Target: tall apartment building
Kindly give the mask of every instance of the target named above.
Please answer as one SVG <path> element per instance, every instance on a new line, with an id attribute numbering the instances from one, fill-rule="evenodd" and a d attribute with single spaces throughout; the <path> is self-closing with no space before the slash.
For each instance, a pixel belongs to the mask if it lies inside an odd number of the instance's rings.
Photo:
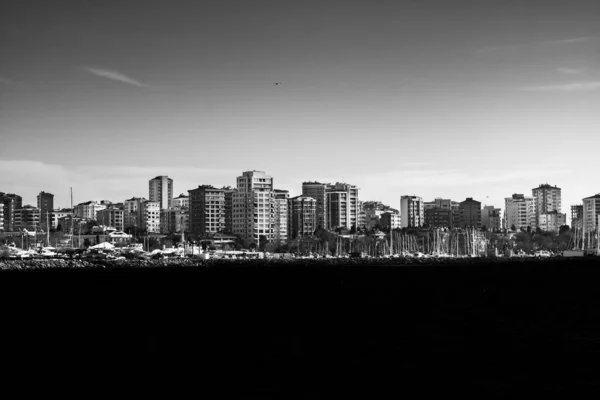
<path id="1" fill-rule="evenodd" d="M 37 207 L 40 211 L 41 224 L 44 230 L 48 229 L 48 225 L 50 224 L 50 217 L 52 213 L 54 204 L 53 201 L 54 195 L 43 191 L 38 194 L 37 199 Z"/>
<path id="2" fill-rule="evenodd" d="M 119 231 L 123 231 L 125 227 L 124 212 L 123 208 L 119 208 L 118 206 L 112 206 L 105 209 L 97 211 L 95 219 L 100 225 L 107 227 L 113 227 Z"/>
<path id="3" fill-rule="evenodd" d="M 273 240 L 277 242 L 288 240 L 289 218 L 289 205 L 288 207 L 289 194 L 289 190 L 284 190 L 274 189 L 274 236 Z"/>
<path id="4" fill-rule="evenodd" d="M 318 227 L 317 222 L 317 200 L 308 196 L 301 195 L 289 199 L 289 238 L 294 239 L 297 237 L 309 236 L 314 234 Z"/>
<path id="5" fill-rule="evenodd" d="M 583 226 L 586 232 L 596 231 L 598 234 L 598 217 L 600 214 L 600 193 L 583 199 Z"/>
<path id="6" fill-rule="evenodd" d="M 169 208 L 173 206 L 172 202 L 173 198 L 173 180 L 167 176 L 157 176 L 149 181 L 149 200 L 151 201 L 158 202 L 161 209 Z"/>
<path id="7" fill-rule="evenodd" d="M 501 229 L 501 209 L 493 206 L 484 206 L 481 213 L 481 223 L 482 227 L 485 226 L 488 230 L 493 232 Z"/>
<path id="8" fill-rule="evenodd" d="M 0 203 L 0 232 L 4 231 L 4 208 Z"/>
<path id="9" fill-rule="evenodd" d="M 424 218 L 424 204 L 422 198 L 417 196 L 403 195 L 405 196 L 401 196 L 400 205 L 400 209 L 401 221 L 402 227 L 417 227 L 421 226 L 425 223 Z"/>
<path id="10" fill-rule="evenodd" d="M 328 221 L 327 198 L 327 193 L 328 189 L 331 185 L 328 183 L 322 183 L 314 181 L 315 182 L 302 182 L 302 195 L 304 196 L 311 197 L 316 200 L 316 220 L 317 226 L 320 226 L 324 229 L 329 229 Z"/>
<path id="11" fill-rule="evenodd" d="M 514 194 L 509 198 L 505 198 L 505 220 L 507 229 L 510 229 L 513 224 L 518 229 L 524 228 L 525 230 L 529 225 L 533 230 L 536 226 L 536 222 L 535 205 L 533 197 L 526 197 L 522 194 Z"/>
<path id="12" fill-rule="evenodd" d="M 224 187 L 225 201 L 225 232 L 229 234 L 233 234 L 233 195 L 237 190 L 230 187 Z"/>
<path id="13" fill-rule="evenodd" d="M 363 206 L 363 201 L 358 200 L 358 207 L 359 209 L 358 214 L 358 218 L 357 227 L 361 229 L 365 229 L 367 224 L 367 221 L 366 212 Z"/>
<path id="14" fill-rule="evenodd" d="M 134 228 L 141 229 L 143 228 L 141 215 L 142 211 L 142 203 L 148 201 L 142 197 L 134 197 L 123 202 L 124 216 L 124 224 L 125 228 Z"/>
<path id="15" fill-rule="evenodd" d="M 26 205 L 21 208 L 15 210 L 14 215 L 14 224 L 16 229 L 27 229 L 28 231 L 39 230 L 43 228 L 40 225 L 40 210 L 36 207 L 30 205 Z"/>
<path id="16" fill-rule="evenodd" d="M 460 227 L 470 227 L 481 228 L 481 202 L 475 200 L 469 197 L 465 200 L 459 203 L 460 217 Z"/>
<path id="17" fill-rule="evenodd" d="M 0 192 L 0 206 L 3 210 L 3 227 L 4 231 L 9 232 L 16 230 L 15 223 L 15 210 L 22 208 L 22 197 L 18 195 L 10 193 L 6 193 Z"/>
<path id="18" fill-rule="evenodd" d="M 572 205 L 571 208 L 571 228 L 573 229 L 577 228 L 581 229 L 583 226 L 583 205 Z"/>
<path id="19" fill-rule="evenodd" d="M 552 186 L 548 184 L 541 184 L 536 188 L 531 189 L 534 200 L 536 219 L 535 227 L 540 227 L 540 215 L 554 211 L 561 212 L 561 189 L 556 186 Z M 547 221 L 549 217 L 545 217 L 544 220 Z"/>
<path id="20" fill-rule="evenodd" d="M 232 195 L 233 233 L 244 239 L 254 242 L 258 245 L 262 235 L 269 241 L 274 239 L 275 217 L 275 198 L 273 188 L 273 178 L 269 176 L 263 171 L 246 171 L 236 179 L 237 189 Z"/>
<path id="21" fill-rule="evenodd" d="M 190 231 L 202 235 L 210 234 L 224 231 L 226 226 L 225 209 L 226 204 L 225 197 L 225 190 L 216 188 L 210 185 L 201 185 L 195 189 L 189 190 L 189 209 Z"/>

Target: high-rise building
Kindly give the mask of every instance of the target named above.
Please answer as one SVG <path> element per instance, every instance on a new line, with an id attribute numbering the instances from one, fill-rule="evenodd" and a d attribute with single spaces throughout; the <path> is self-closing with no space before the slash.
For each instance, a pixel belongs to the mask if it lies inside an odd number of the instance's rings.
<path id="1" fill-rule="evenodd" d="M 400 209 L 401 221 L 402 227 L 420 227 L 425 223 L 424 218 L 424 204 L 422 198 L 417 196 L 403 195 L 405 196 L 401 196 L 400 205 Z"/>
<path id="2" fill-rule="evenodd" d="M 230 187 L 224 187 L 225 201 L 225 228 L 224 232 L 231 234 L 233 233 L 233 195 L 237 190 Z"/>
<path id="3" fill-rule="evenodd" d="M 288 238 L 288 231 L 289 209 L 288 205 L 289 195 L 289 190 L 274 189 L 274 235 L 273 240 L 276 242 L 286 241 Z"/>
<path id="4" fill-rule="evenodd" d="M 334 185 L 329 185 L 326 192 L 327 200 L 326 208 L 328 217 L 327 223 L 328 229 L 346 228 L 351 229 L 358 226 L 360 209 L 359 210 L 358 186 L 338 182 Z"/>
<path id="5" fill-rule="evenodd" d="M 0 192 L 0 206 L 3 210 L 3 227 L 4 231 L 9 232 L 16 230 L 15 223 L 15 210 L 22 208 L 22 200 L 21 196 L 14 194 L 10 193 L 6 193 Z"/>
<path id="6" fill-rule="evenodd" d="M 541 184 L 536 188 L 532 188 L 532 194 L 534 201 L 536 219 L 534 228 L 540 226 L 540 215 L 543 214 L 555 211 L 559 213 L 561 212 L 561 189 L 555 186 L 552 186 L 548 184 Z M 549 217 L 545 217 L 544 220 L 547 221 Z"/>
<path id="7" fill-rule="evenodd" d="M 46 230 L 49 227 L 46 225 L 50 224 L 50 217 L 52 213 L 54 204 L 53 203 L 54 194 L 43 192 L 42 190 L 37 197 L 37 207 L 40 211 L 40 214 L 42 229 Z"/>
<path id="8" fill-rule="evenodd" d="M 475 200 L 469 197 L 466 200 L 459 203 L 460 217 L 460 227 L 470 227 L 481 228 L 481 202 Z"/>
<path id="9" fill-rule="evenodd" d="M 317 226 L 320 226 L 324 229 L 329 229 L 328 222 L 327 199 L 327 193 L 328 189 L 331 185 L 328 183 L 322 183 L 314 181 L 315 182 L 302 182 L 302 195 L 305 196 L 311 197 L 316 200 L 316 220 Z"/>
<path id="10" fill-rule="evenodd" d="M 202 235 L 211 234 L 224 231 L 226 226 L 225 216 L 226 212 L 225 206 L 226 206 L 225 189 L 217 189 L 210 185 L 201 185 L 195 189 L 189 190 L 189 202 L 190 206 L 189 211 L 190 231 Z"/>
<path id="11" fill-rule="evenodd" d="M 149 200 L 151 201 L 158 202 L 160 209 L 168 208 L 173 206 L 172 202 L 173 198 L 173 180 L 167 176 L 157 176 L 149 181 Z"/>
<path id="12" fill-rule="evenodd" d="M 505 225 L 509 230 L 513 225 L 518 229 L 526 229 L 529 225 L 533 230 L 536 226 L 536 222 L 535 205 L 533 197 L 526 197 L 522 194 L 514 194 L 509 198 L 505 198 Z"/>
<path id="13" fill-rule="evenodd" d="M 237 177 L 237 190 L 232 195 L 233 233 L 246 240 L 253 242 L 258 245 L 262 235 L 269 241 L 274 239 L 275 217 L 275 198 L 273 188 L 273 178 L 269 176 L 263 171 L 245 171 L 241 176 Z"/>
<path id="14" fill-rule="evenodd" d="M 308 196 L 301 195 L 289 199 L 289 238 L 294 239 L 300 236 L 300 237 L 313 235 L 317 228 L 317 200 Z"/>
<path id="15" fill-rule="evenodd" d="M 577 228 L 581 229 L 583 226 L 583 205 L 572 205 L 571 208 L 571 228 L 573 229 Z"/>
<path id="16" fill-rule="evenodd" d="M 501 209 L 493 206 L 484 206 L 481 213 L 481 223 L 482 227 L 485 226 L 488 230 L 493 232 L 497 231 L 501 229 Z"/>
<path id="17" fill-rule="evenodd" d="M 583 226 L 586 232 L 594 231 L 598 232 L 598 217 L 600 214 L 600 193 L 583 199 Z"/>

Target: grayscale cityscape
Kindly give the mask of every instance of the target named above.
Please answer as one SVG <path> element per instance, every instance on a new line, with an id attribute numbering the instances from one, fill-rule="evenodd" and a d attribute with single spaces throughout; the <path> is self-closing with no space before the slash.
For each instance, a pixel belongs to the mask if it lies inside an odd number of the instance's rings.
<path id="1" fill-rule="evenodd" d="M 598 391 L 600 371 L 600 0 L 0 0 L 0 355 L 4 392 L 31 397 L 77 396 L 232 399 L 443 398 L 587 398 Z"/>

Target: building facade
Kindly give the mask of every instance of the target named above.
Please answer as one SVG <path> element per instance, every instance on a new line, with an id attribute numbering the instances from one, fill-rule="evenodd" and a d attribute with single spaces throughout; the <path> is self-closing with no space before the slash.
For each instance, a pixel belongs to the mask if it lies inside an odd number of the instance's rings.
<path id="1" fill-rule="evenodd" d="M 107 205 L 100 202 L 92 201 L 81 203 L 74 207 L 74 212 L 75 216 L 79 218 L 92 220 L 96 218 L 97 212 L 106 209 Z"/>
<path id="2" fill-rule="evenodd" d="M 484 206 L 481 213 L 481 227 L 485 226 L 489 231 L 495 232 L 500 230 L 502 225 L 501 222 L 501 209 L 493 206 Z"/>
<path id="3" fill-rule="evenodd" d="M 226 211 L 225 190 L 216 188 L 210 185 L 201 185 L 195 189 L 189 190 L 189 217 L 190 231 L 202 235 L 210 234 L 225 231 L 226 225 Z"/>
<path id="4" fill-rule="evenodd" d="M 571 208 L 571 228 L 573 229 L 577 228 L 581 229 L 583 226 L 583 205 L 572 205 Z"/>
<path id="5" fill-rule="evenodd" d="M 16 229 L 25 229 L 31 231 L 41 230 L 42 228 L 40 225 L 40 210 L 36 207 L 30 205 L 26 205 L 21 208 L 15 210 L 15 217 L 14 221 Z"/>
<path id="6" fill-rule="evenodd" d="M 533 230 L 536 225 L 535 205 L 533 197 L 526 197 L 522 194 L 514 194 L 509 198 L 505 198 L 505 219 L 506 223 L 505 225 L 509 230 L 513 225 L 518 229 L 526 229 L 529 225 Z"/>
<path id="7" fill-rule="evenodd" d="M 142 226 L 146 231 L 148 233 L 160 233 L 160 203 L 156 201 L 146 201 L 141 204 L 141 210 Z"/>
<path id="8" fill-rule="evenodd" d="M 124 218 L 124 224 L 125 228 L 143 229 L 142 219 L 142 204 L 148 200 L 142 197 L 141 197 L 134 197 L 123 202 Z"/>
<path id="9" fill-rule="evenodd" d="M 422 198 L 417 196 L 403 195 L 405 196 L 401 196 L 400 204 L 400 208 L 401 222 L 402 227 L 420 227 L 425 223 L 424 218 L 424 204 Z"/>
<path id="10" fill-rule="evenodd" d="M 559 213 L 561 212 L 561 189 L 556 186 L 552 186 L 548 184 L 541 184 L 536 188 L 532 188 L 532 196 L 534 200 L 536 219 L 536 223 L 535 227 L 541 227 L 540 218 L 541 214 L 549 213 L 555 211 Z M 547 221 L 555 217 L 544 217 L 544 221 Z"/>
<path id="11" fill-rule="evenodd" d="M 41 224 L 44 230 L 48 229 L 49 227 L 48 225 L 52 226 L 50 223 L 50 217 L 52 213 L 54 204 L 53 199 L 54 195 L 43 191 L 38 194 L 37 199 L 37 207 L 40 211 Z"/>
<path id="12" fill-rule="evenodd" d="M 449 208 L 433 207 L 429 207 L 424 210 L 424 222 L 428 227 L 435 228 L 450 228 L 454 226 L 452 219 L 453 214 L 453 210 Z"/>
<path id="13" fill-rule="evenodd" d="M 320 226 L 324 229 L 330 229 L 328 224 L 327 195 L 328 188 L 332 185 L 328 183 L 312 182 L 302 182 L 302 195 L 305 196 L 310 197 L 316 200 L 316 220 L 317 226 Z"/>
<path id="14" fill-rule="evenodd" d="M 465 200 L 459 203 L 460 217 L 460 227 L 470 227 L 481 228 L 481 202 L 475 200 L 469 197 Z"/>
<path id="15" fill-rule="evenodd" d="M 394 211 L 386 211 L 380 215 L 379 226 L 380 224 L 381 229 L 386 230 L 401 228 L 401 217 L 398 211 L 392 212 Z"/>
<path id="16" fill-rule="evenodd" d="M 112 227 L 119 231 L 123 231 L 125 228 L 124 211 L 122 208 L 114 207 L 110 207 L 105 209 L 97 211 L 95 219 L 100 225 L 107 227 Z"/>
<path id="17" fill-rule="evenodd" d="M 2 226 L 4 231 L 9 232 L 16 230 L 15 223 L 15 210 L 22 208 L 22 200 L 21 196 L 11 193 L 6 193 L 0 192 L 0 207 L 2 207 L 2 215 L 3 221 Z"/>
<path id="18" fill-rule="evenodd" d="M 167 176 L 157 176 L 149 181 L 149 200 L 154 202 L 158 202 L 160 209 L 170 208 L 174 205 L 172 203 L 173 199 L 173 180 Z"/>
<path id="19" fill-rule="evenodd" d="M 538 227 L 545 231 L 558 231 L 562 225 L 566 225 L 566 214 L 560 213 L 557 211 L 552 211 L 550 212 L 542 213 L 537 216 L 538 220 Z"/>
<path id="20" fill-rule="evenodd" d="M 310 236 L 314 234 L 318 227 L 317 222 L 317 201 L 312 197 L 301 195 L 289 199 L 289 238 L 294 239 L 298 237 Z"/>
<path id="21" fill-rule="evenodd" d="M 262 235 L 269 241 L 274 240 L 275 218 L 275 198 L 273 188 L 273 178 L 269 176 L 263 171 L 246 171 L 236 179 L 237 189 L 232 196 L 233 233 L 243 239 L 259 244 L 260 238 Z"/>
<path id="22" fill-rule="evenodd" d="M 598 232 L 598 217 L 600 214 L 600 193 L 583 199 L 583 227 L 586 232 L 590 232 L 594 231 Z"/>
<path id="23" fill-rule="evenodd" d="M 277 242 L 286 241 L 288 238 L 288 231 L 289 227 L 288 223 L 289 219 L 289 208 L 288 204 L 289 196 L 289 191 L 276 189 L 274 191 L 274 238 L 273 240 Z"/>
<path id="24" fill-rule="evenodd" d="M 172 203 L 172 207 L 182 207 L 189 208 L 189 196 L 182 193 L 177 197 L 173 198 Z"/>
<path id="25" fill-rule="evenodd" d="M 190 231 L 189 226 L 189 209 L 186 207 L 172 207 L 167 209 L 161 210 L 160 215 L 160 227 L 161 233 L 166 234 L 171 234 L 177 232 L 185 232 Z"/>

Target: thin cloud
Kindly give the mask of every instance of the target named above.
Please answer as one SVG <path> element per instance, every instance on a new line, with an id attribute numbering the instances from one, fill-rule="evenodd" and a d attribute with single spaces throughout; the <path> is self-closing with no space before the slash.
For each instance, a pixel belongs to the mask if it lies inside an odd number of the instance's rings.
<path id="1" fill-rule="evenodd" d="M 577 37 L 575 38 L 571 38 L 559 40 L 552 41 L 546 42 L 548 43 L 561 44 L 580 43 L 588 42 L 590 39 L 590 37 Z"/>
<path id="2" fill-rule="evenodd" d="M 557 68 L 557 71 L 564 74 L 571 75 L 579 75 L 583 74 L 588 70 L 585 68 L 577 68 L 559 67 L 561 68 Z"/>
<path id="3" fill-rule="evenodd" d="M 404 165 L 402 166 L 409 167 L 422 167 L 431 165 L 431 163 L 429 162 L 407 162 L 402 164 Z"/>
<path id="4" fill-rule="evenodd" d="M 94 75 L 112 80 L 126 83 L 140 87 L 148 86 L 120 72 L 97 68 L 85 67 L 83 69 L 88 72 Z"/>
<path id="5" fill-rule="evenodd" d="M 9 86 L 19 86 L 21 85 L 17 82 L 7 78 L 3 77 L 0 76 L 0 83 Z"/>
<path id="6" fill-rule="evenodd" d="M 543 92 L 576 92 L 591 91 L 595 90 L 600 89 L 600 81 L 589 81 L 585 82 L 576 82 L 563 84 L 553 85 L 531 86 L 520 88 L 524 91 Z"/>

